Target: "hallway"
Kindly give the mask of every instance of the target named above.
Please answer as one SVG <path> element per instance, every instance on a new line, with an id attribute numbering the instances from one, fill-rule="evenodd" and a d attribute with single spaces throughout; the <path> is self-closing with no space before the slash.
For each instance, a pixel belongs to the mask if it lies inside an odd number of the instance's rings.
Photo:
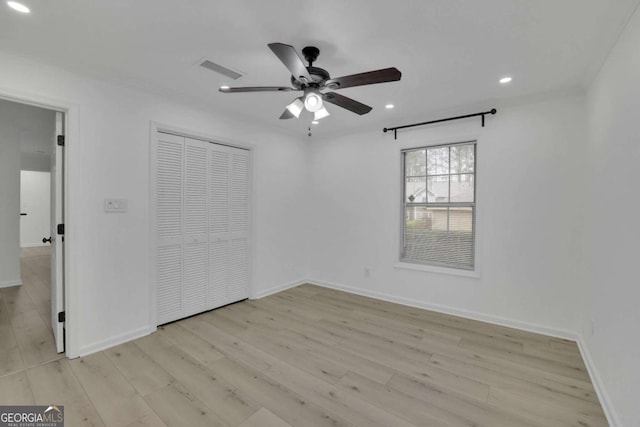
<path id="1" fill-rule="evenodd" d="M 51 326 L 50 263 L 50 247 L 43 247 L 23 248 L 21 251 L 22 285 L 0 289 L 0 343 L 0 383 L 7 380 L 6 375 L 23 372 L 27 368 L 36 366 L 65 356 L 56 352 Z M 0 401 L 6 403 L 9 397 L 0 394 Z"/>

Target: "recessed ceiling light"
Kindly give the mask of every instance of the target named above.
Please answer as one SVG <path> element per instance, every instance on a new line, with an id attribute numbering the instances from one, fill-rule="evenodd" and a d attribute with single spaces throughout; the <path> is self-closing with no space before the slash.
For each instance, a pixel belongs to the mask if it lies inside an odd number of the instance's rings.
<path id="1" fill-rule="evenodd" d="M 393 109 L 395 107 L 394 104 L 386 104 L 385 107 L 387 109 Z"/>
<path id="2" fill-rule="evenodd" d="M 319 124 L 319 121 L 317 120 L 313 120 L 311 123 L 315 125 Z"/>
<path id="3" fill-rule="evenodd" d="M 7 4 L 8 6 L 17 11 L 23 13 L 30 13 L 30 9 L 26 6 L 20 3 L 13 1 L 8 1 Z"/>
<path id="4" fill-rule="evenodd" d="M 507 76 L 502 78 L 498 81 L 502 84 L 506 84 L 511 82 L 512 81 L 512 77 Z"/>

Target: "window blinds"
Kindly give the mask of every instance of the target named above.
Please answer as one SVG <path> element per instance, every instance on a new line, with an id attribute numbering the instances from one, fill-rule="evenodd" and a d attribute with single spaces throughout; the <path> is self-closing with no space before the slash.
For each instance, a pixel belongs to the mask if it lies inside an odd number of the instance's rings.
<path id="1" fill-rule="evenodd" d="M 475 220 L 475 178 L 476 142 L 471 142 L 459 143 L 410 149 L 402 151 L 403 183 L 403 232 L 400 259 L 404 262 L 425 264 L 469 270 L 474 270 Z"/>

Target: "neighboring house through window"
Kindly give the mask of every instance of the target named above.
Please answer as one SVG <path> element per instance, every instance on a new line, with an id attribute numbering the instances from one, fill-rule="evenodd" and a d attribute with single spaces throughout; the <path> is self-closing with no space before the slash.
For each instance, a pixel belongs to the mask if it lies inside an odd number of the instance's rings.
<path id="1" fill-rule="evenodd" d="M 403 188 L 403 228 L 400 258 L 401 262 L 425 264 L 468 270 L 474 270 L 475 222 L 475 201 L 476 141 L 408 149 L 401 152 L 404 179 Z"/>

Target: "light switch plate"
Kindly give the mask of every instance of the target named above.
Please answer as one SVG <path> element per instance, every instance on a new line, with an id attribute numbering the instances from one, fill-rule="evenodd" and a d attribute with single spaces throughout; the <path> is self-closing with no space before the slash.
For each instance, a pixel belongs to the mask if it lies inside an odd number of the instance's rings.
<path id="1" fill-rule="evenodd" d="M 104 199 L 104 212 L 111 213 L 122 213 L 127 212 L 127 199 Z"/>

